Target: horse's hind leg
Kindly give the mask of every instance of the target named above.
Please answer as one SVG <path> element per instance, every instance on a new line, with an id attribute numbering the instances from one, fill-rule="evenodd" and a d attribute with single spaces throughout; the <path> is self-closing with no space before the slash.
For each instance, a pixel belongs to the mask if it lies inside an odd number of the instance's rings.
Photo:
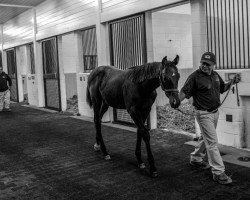
<path id="1" fill-rule="evenodd" d="M 105 146 L 101 131 L 101 120 L 104 114 L 107 110 L 109 106 L 107 104 L 102 101 L 101 105 L 99 102 L 95 107 L 94 105 L 94 121 L 96 129 L 96 144 L 94 145 L 94 149 L 97 150 L 98 150 L 100 147 L 102 151 L 104 155 L 104 157 L 107 161 L 108 160 L 110 159 L 110 155 L 107 153 L 106 146 Z"/>

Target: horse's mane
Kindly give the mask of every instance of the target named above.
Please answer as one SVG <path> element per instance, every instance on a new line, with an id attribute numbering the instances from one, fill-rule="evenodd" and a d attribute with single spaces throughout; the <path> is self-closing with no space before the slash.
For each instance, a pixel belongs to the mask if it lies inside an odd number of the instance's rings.
<path id="1" fill-rule="evenodd" d="M 127 69 L 128 71 L 128 78 L 132 81 L 136 83 L 138 83 L 142 82 L 147 79 L 157 78 L 159 75 L 159 71 L 161 64 L 161 62 L 155 62 L 151 63 L 147 63 L 143 65 L 138 66 L 134 66 Z"/>

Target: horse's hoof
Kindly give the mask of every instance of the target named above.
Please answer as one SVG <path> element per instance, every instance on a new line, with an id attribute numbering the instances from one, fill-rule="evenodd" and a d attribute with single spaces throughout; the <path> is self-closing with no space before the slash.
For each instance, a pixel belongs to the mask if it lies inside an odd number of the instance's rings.
<path id="1" fill-rule="evenodd" d="M 155 171 L 151 173 L 151 177 L 154 178 L 158 177 L 158 173 L 159 172 Z"/>
<path id="2" fill-rule="evenodd" d="M 100 144 L 99 146 L 96 142 L 94 145 L 94 150 L 96 151 L 100 151 Z"/>
<path id="3" fill-rule="evenodd" d="M 111 160 L 111 159 L 110 155 L 107 155 L 103 157 L 105 158 L 103 159 L 107 160 Z"/>
<path id="4" fill-rule="evenodd" d="M 147 166 L 143 163 L 142 163 L 137 166 L 141 169 L 145 169 L 146 167 Z"/>

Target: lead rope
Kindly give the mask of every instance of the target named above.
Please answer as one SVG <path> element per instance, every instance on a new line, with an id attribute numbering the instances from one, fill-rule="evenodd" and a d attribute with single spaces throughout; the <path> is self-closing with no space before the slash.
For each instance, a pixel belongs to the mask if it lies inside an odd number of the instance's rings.
<path id="1" fill-rule="evenodd" d="M 219 109 L 225 101 L 228 96 L 229 93 L 233 84 L 233 81 L 232 81 L 226 95 L 223 100 L 222 102 L 217 108 L 210 112 L 200 114 L 194 113 L 196 114 L 192 113 L 187 113 L 183 111 L 178 108 L 175 109 L 182 113 L 186 115 L 195 116 L 199 115 L 199 116 L 203 115 L 207 115 L 212 113 Z M 237 99 L 238 107 L 239 105 L 239 101 L 238 92 L 237 83 L 236 83 Z"/>
<path id="2" fill-rule="evenodd" d="M 239 96 L 238 91 L 238 86 L 236 82 L 236 91 L 237 101 L 237 105 L 240 106 Z"/>

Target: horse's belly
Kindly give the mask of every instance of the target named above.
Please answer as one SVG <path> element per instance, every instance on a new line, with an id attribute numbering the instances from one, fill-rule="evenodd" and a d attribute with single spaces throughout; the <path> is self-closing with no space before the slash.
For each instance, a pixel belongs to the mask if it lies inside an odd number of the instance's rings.
<path id="1" fill-rule="evenodd" d="M 126 108 L 125 105 L 123 97 L 123 93 L 122 95 L 121 91 L 117 92 L 109 91 L 105 91 L 107 92 L 103 92 L 102 96 L 103 96 L 104 101 L 110 106 L 114 108 L 124 109 Z"/>

